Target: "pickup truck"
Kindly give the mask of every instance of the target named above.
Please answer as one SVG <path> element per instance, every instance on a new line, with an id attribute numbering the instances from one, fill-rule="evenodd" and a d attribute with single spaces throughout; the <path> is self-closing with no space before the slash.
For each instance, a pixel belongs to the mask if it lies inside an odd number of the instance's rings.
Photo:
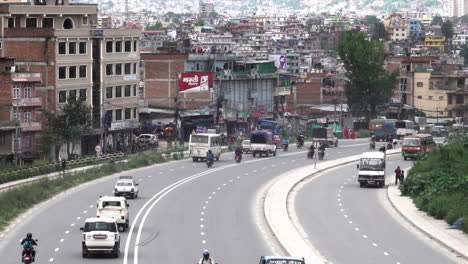
<path id="1" fill-rule="evenodd" d="M 313 128 L 312 131 L 312 138 L 313 142 L 317 142 L 325 144 L 325 147 L 329 147 L 332 145 L 336 147 L 338 146 L 338 139 L 335 135 L 333 129 L 334 128 Z"/>
<path id="2" fill-rule="evenodd" d="M 254 157 L 258 154 L 259 156 L 264 155 L 268 157 L 271 153 L 274 156 L 276 156 L 276 146 L 273 141 L 273 136 L 272 132 L 265 130 L 255 130 L 250 133 L 250 144 L 251 142 L 250 149 Z"/>
<path id="3" fill-rule="evenodd" d="M 125 197 L 101 196 L 97 202 L 97 218 L 110 218 L 115 220 L 119 228 L 121 228 L 123 233 L 129 226 L 129 214 L 128 209 L 129 205 Z"/>
<path id="4" fill-rule="evenodd" d="M 115 220 L 110 218 L 100 217 L 102 218 L 90 218 L 86 219 L 84 227 L 80 228 L 82 232 L 82 257 L 85 258 L 89 257 L 91 253 L 109 253 L 113 255 L 113 257 L 118 258 L 120 253 L 120 235 L 118 229 L 117 224 Z"/>

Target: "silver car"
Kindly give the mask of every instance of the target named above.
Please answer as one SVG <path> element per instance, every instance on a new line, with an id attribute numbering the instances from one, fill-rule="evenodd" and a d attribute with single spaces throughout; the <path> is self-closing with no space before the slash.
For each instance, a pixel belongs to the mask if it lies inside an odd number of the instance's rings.
<path id="1" fill-rule="evenodd" d="M 251 153 L 250 144 L 251 144 L 250 140 L 244 140 L 243 142 L 242 140 L 241 147 L 243 153 Z"/>

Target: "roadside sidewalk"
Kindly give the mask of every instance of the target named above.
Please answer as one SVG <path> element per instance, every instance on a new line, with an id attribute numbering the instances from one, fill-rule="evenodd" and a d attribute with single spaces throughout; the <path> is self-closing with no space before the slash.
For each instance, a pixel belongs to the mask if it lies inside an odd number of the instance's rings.
<path id="1" fill-rule="evenodd" d="M 443 220 L 438 220 L 429 215 L 425 212 L 418 209 L 414 204 L 411 198 L 406 196 L 402 196 L 398 186 L 392 184 L 388 186 L 387 195 L 392 205 L 399 213 L 402 217 L 419 230 L 426 234 L 429 238 L 433 239 L 450 250 L 456 253 L 461 258 L 468 261 L 468 235 L 461 230 L 449 229 L 449 225 Z"/>

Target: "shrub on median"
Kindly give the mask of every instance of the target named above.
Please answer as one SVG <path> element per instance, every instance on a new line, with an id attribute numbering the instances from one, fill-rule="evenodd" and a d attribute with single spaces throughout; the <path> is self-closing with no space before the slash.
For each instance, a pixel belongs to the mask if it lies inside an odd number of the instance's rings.
<path id="1" fill-rule="evenodd" d="M 445 219 L 450 225 L 459 218 L 463 217 L 464 221 L 463 230 L 468 233 L 468 162 L 465 161 L 468 156 L 468 149 L 466 146 L 467 136 L 456 136 L 449 139 L 449 144 L 437 148 L 428 154 L 426 159 L 415 163 L 414 167 L 410 171 L 407 178 L 400 186 L 403 195 L 408 195 L 413 199 L 417 207 L 438 219 Z"/>
<path id="2" fill-rule="evenodd" d="M 64 177 L 53 179 L 46 178 L 36 182 L 16 188 L 5 191 L 0 193 L 0 230 L 3 230 L 15 217 L 29 209 L 35 205 L 50 198 L 63 191 L 80 184 L 86 182 L 124 170 L 142 167 L 167 161 L 160 153 L 153 152 L 130 155 L 127 162 L 110 162 L 101 166 L 83 172 L 73 173 L 66 173 Z"/>

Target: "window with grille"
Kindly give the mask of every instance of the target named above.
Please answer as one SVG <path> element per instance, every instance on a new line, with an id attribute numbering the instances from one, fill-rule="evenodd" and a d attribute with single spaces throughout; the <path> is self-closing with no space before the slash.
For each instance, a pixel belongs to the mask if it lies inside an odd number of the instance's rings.
<path id="1" fill-rule="evenodd" d="M 15 84 L 13 88 L 13 99 L 19 99 L 20 97 L 20 86 L 17 84 Z"/>

